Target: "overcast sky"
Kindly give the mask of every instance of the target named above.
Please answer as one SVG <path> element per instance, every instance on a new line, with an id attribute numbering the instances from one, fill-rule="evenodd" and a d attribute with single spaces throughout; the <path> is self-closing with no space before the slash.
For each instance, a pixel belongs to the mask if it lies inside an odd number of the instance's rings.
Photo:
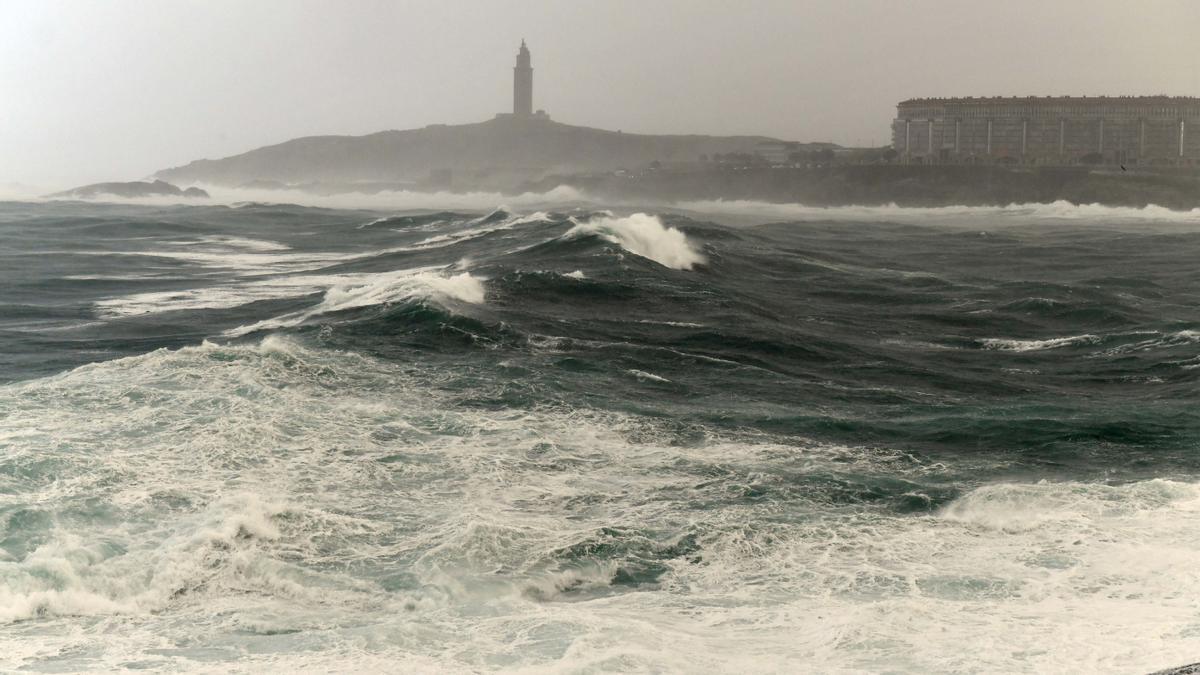
<path id="1" fill-rule="evenodd" d="M 433 1 L 311 0 L 0 0 L 0 180 L 55 188 L 99 180 L 130 180 L 201 157 L 218 158 L 302 135 L 349 134 L 483 120 L 511 108 L 511 70 L 521 37 L 528 41 L 534 64 L 534 105 L 566 123 L 650 133 L 764 134 L 794 140 L 830 140 L 844 144 L 885 144 L 896 101 L 919 95 L 1200 94 L 1200 0 L 778 0 Z"/>

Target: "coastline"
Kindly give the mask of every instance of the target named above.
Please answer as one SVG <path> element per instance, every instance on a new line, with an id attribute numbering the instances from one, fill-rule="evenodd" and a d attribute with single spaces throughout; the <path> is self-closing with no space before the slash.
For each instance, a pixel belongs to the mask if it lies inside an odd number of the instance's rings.
<path id="1" fill-rule="evenodd" d="M 770 167 L 649 170 L 635 173 L 599 173 L 550 176 L 518 186 L 511 194 L 542 192 L 564 184 L 603 199 L 750 200 L 780 203 L 800 203 L 810 206 L 899 206 L 904 207 L 1001 206 L 1017 203 L 1048 203 L 1062 202 L 1122 207 L 1156 206 L 1184 211 L 1200 208 L 1200 171 L 1192 169 L 1168 169 L 1124 171 L 1118 168 L 1072 167 L 1022 167 L 943 165 L 839 165 L 820 167 Z"/>

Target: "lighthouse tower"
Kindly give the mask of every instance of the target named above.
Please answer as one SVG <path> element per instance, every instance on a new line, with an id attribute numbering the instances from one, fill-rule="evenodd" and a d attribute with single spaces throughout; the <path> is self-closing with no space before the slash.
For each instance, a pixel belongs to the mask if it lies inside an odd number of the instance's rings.
<path id="1" fill-rule="evenodd" d="M 531 66 L 530 53 L 523 39 L 514 66 L 513 105 L 513 115 L 520 117 L 530 117 L 533 113 L 532 103 L 533 71 Z"/>

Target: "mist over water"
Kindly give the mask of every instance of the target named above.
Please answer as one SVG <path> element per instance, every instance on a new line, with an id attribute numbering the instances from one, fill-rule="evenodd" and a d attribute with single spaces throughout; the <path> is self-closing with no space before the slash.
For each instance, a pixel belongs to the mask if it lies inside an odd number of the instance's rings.
<path id="1" fill-rule="evenodd" d="M 353 205 L 0 203 L 0 670 L 56 671 L 132 669 L 339 671 L 396 669 L 427 671 L 1138 672 L 1194 661 L 1199 650 L 1200 442 L 1200 213 L 1058 204 L 908 209 L 709 202 L 622 209 L 565 189 L 540 196 L 382 194 Z"/>

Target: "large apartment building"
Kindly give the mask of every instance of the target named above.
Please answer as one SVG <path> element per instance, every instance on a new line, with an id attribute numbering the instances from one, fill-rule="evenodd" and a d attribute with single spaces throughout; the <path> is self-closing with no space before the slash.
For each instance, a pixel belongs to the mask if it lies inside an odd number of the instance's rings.
<path id="1" fill-rule="evenodd" d="M 892 126 L 893 146 L 902 161 L 909 163 L 1012 163 L 1061 165 L 1094 164 L 1200 166 L 1200 98 L 1152 96 L 1148 97 L 1083 97 L 937 98 L 911 99 L 900 103 Z"/>

